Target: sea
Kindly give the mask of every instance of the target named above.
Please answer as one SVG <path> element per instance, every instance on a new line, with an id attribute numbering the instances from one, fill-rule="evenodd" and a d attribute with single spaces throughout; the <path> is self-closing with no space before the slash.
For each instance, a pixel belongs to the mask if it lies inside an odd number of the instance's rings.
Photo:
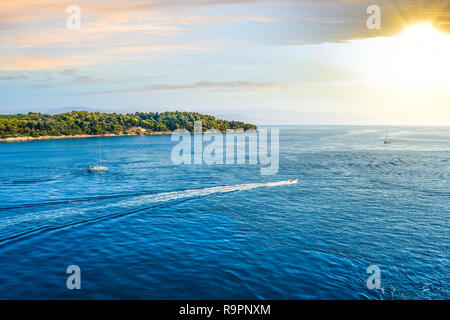
<path id="1" fill-rule="evenodd" d="M 261 175 L 262 164 L 175 164 L 172 159 L 173 142 L 170 135 L 113 137 L 39 141 L 0 144 L 0 299 L 450 299 L 450 127 L 388 127 L 392 144 L 383 144 L 387 127 L 341 126 L 280 126 L 279 131 L 279 169 L 275 175 Z M 89 173 L 87 167 L 98 162 L 101 143 L 103 164 L 109 167 L 109 172 Z M 78 266 L 80 288 L 70 289 L 71 266 Z M 287 183 L 290 178 L 298 178 L 298 184 Z"/>

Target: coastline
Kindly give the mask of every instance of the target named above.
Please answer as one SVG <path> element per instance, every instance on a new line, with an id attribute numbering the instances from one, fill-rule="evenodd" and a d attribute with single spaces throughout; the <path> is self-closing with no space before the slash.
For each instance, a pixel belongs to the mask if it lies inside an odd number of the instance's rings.
<path id="1" fill-rule="evenodd" d="M 128 133 L 130 134 L 114 134 L 92 135 L 85 134 L 69 136 L 64 135 L 58 136 L 45 136 L 33 137 L 23 136 L 4 138 L 0 139 L 0 143 L 26 142 L 33 141 L 57 140 L 64 139 L 82 139 L 86 138 L 105 137 L 114 137 L 135 136 L 158 135 L 163 135 L 172 134 L 171 130 L 166 132 L 147 132 L 144 134 Z"/>

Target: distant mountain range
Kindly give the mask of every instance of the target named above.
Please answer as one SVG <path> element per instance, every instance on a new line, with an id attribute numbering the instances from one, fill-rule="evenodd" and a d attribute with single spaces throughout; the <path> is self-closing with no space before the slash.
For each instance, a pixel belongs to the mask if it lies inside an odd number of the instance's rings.
<path id="1" fill-rule="evenodd" d="M 72 107 L 67 107 L 48 109 L 44 111 L 43 112 L 43 113 L 55 115 L 56 114 L 68 113 L 74 111 L 82 111 L 93 112 L 110 113 L 119 112 L 114 110 L 102 108 L 82 107 L 78 106 L 74 106 Z"/>

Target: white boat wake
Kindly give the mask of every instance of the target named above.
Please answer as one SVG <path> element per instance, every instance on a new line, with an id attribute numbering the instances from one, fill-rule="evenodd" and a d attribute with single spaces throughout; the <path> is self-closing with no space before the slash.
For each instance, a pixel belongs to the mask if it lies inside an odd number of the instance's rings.
<path id="1" fill-rule="evenodd" d="M 285 186 L 299 183 L 296 178 L 286 181 L 262 183 L 239 184 L 237 185 L 211 187 L 200 189 L 196 189 L 155 194 L 135 196 L 125 200 L 119 201 L 115 203 L 108 203 L 107 209 L 110 213 L 113 208 L 125 208 L 130 209 L 156 203 L 160 203 L 175 200 L 193 198 L 206 196 L 214 194 L 227 193 L 239 191 L 245 191 L 259 188 Z M 96 212 L 100 212 L 105 209 L 105 205 L 91 205 L 84 207 L 74 206 L 72 205 L 69 207 L 47 210 L 42 212 L 37 212 L 2 218 L 0 220 L 0 228 L 3 228 L 22 223 L 34 223 L 37 221 L 62 218 L 78 215 L 88 215 Z"/>
<path id="2" fill-rule="evenodd" d="M 141 196 L 134 199 L 130 199 L 122 201 L 117 206 L 142 205 L 151 203 L 164 202 L 172 200 L 205 196 L 218 193 L 226 193 L 238 191 L 244 191 L 258 188 L 267 187 L 272 187 L 288 185 L 297 183 L 297 181 L 292 181 L 288 180 L 290 181 L 286 181 L 263 183 L 244 184 L 228 186 L 208 187 L 210 188 L 197 189 L 174 192 L 162 193 L 154 195 Z"/>

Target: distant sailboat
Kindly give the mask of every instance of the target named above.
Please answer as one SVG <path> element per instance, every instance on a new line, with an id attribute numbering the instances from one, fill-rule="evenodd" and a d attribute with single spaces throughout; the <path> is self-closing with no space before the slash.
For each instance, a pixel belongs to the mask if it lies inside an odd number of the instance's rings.
<path id="1" fill-rule="evenodd" d="M 99 165 L 97 166 L 89 166 L 87 170 L 89 171 L 87 172 L 105 172 L 109 170 L 109 167 L 103 166 L 102 167 L 101 146 L 101 142 L 99 145 Z"/>
<path id="2" fill-rule="evenodd" d="M 386 130 L 386 136 L 384 142 L 384 144 L 389 144 L 391 143 L 391 139 L 389 137 L 388 130 Z"/>

